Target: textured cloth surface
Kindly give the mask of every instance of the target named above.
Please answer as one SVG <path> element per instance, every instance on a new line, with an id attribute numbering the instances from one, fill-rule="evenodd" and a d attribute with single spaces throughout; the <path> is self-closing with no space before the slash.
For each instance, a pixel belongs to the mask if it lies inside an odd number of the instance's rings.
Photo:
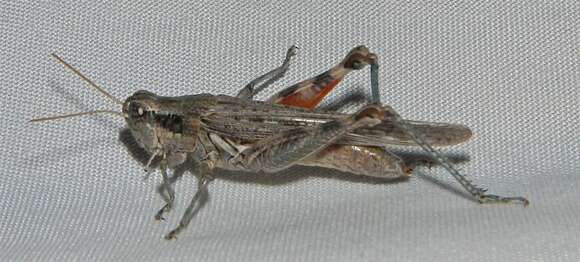
<path id="1" fill-rule="evenodd" d="M 469 3 L 396 1 L 340 1 L 332 4 L 320 1 L 284 1 L 276 3 L 227 1 L 220 3 L 212 1 L 149 3 L 74 1 L 3 1 L 0 5 L 0 65 L 2 117 L 0 205 L 0 260 L 29 260 L 286 261 L 580 261 L 579 148 L 579 26 L 580 6 L 577 1 L 474 1 Z M 352 47 L 363 43 L 380 56 L 382 100 L 410 119 L 464 123 L 474 129 L 475 137 L 466 144 L 443 150 L 448 154 L 468 155 L 470 160 L 457 166 L 478 185 L 489 187 L 491 193 L 528 196 L 531 206 L 480 205 L 470 199 L 442 168 L 421 169 L 406 183 L 384 183 L 322 169 L 295 168 L 270 176 L 222 172 L 210 186 L 210 201 L 175 242 L 164 241 L 163 236 L 177 224 L 195 189 L 195 177 L 187 175 L 176 184 L 177 206 L 162 223 L 155 224 L 153 215 L 163 204 L 155 189 L 161 178 L 157 172 L 145 181 L 142 165 L 130 157 L 119 136 L 123 121 L 114 117 L 99 116 L 33 124 L 27 122 L 30 118 L 98 109 L 118 109 L 49 57 L 55 51 L 121 100 L 140 88 L 162 95 L 181 95 L 207 92 L 233 95 L 253 78 L 281 64 L 286 49 L 294 43 L 301 48 L 287 76 L 258 98 L 323 71 L 341 60 Z M 353 93 L 369 93 L 368 69 L 351 74 L 324 104 L 331 105 Z M 356 104 L 343 109 L 354 111 Z"/>

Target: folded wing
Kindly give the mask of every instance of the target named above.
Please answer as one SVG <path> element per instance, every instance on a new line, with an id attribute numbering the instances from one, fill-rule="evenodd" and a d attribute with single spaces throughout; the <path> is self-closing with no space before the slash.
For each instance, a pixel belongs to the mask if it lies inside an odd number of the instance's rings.
<path id="1" fill-rule="evenodd" d="M 338 143 L 345 144 L 374 146 L 397 145 L 412 146 L 417 144 L 404 132 L 393 126 L 392 121 L 386 120 L 384 122 L 371 128 L 363 128 L 350 133 Z M 435 146 L 449 146 L 462 143 L 470 139 L 472 135 L 472 131 L 467 126 L 459 124 L 455 124 L 419 121 L 404 120 L 410 125 L 422 134 L 430 145 Z"/>

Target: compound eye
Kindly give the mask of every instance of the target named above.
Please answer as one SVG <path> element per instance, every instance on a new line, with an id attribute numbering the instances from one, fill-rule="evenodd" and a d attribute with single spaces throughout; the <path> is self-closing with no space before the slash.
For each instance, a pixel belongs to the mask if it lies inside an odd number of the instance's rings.
<path id="1" fill-rule="evenodd" d="M 148 112 L 146 107 L 140 104 L 136 103 L 131 103 L 130 106 L 130 115 L 134 118 L 142 118 L 146 116 Z"/>

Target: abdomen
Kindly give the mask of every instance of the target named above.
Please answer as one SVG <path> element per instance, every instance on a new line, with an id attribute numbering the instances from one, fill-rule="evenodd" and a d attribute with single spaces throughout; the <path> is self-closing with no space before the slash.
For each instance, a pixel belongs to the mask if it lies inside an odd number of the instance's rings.
<path id="1" fill-rule="evenodd" d="M 338 145 L 331 145 L 323 150 L 301 161 L 300 165 L 321 167 L 334 169 L 354 174 L 391 179 L 410 176 L 410 169 L 405 166 L 404 162 L 394 155 L 380 147 L 368 146 Z"/>

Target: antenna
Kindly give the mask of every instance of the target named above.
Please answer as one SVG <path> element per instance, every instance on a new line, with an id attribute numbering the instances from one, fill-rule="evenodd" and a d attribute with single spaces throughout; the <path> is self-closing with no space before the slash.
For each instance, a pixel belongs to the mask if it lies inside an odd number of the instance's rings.
<path id="1" fill-rule="evenodd" d="M 115 97 L 106 92 L 105 90 L 96 84 L 91 80 L 85 76 L 78 70 L 66 62 L 60 57 L 54 53 L 50 55 L 59 61 L 58 62 L 65 66 L 66 68 L 70 70 L 107 98 L 112 101 L 120 105 L 123 105 L 123 102 Z M 49 117 L 45 117 L 33 119 L 30 120 L 30 122 L 39 122 L 55 120 L 80 116 L 100 114 L 111 114 L 123 117 L 124 115 L 120 112 L 109 110 L 97 110 L 93 111 L 83 112 L 78 113 L 68 114 Z"/>
<path id="2" fill-rule="evenodd" d="M 123 105 L 123 102 L 115 97 L 106 92 L 106 91 L 91 80 L 85 76 L 78 70 L 66 62 L 60 57 L 54 53 L 50 55 L 59 61 L 58 62 L 65 66 L 68 69 L 78 76 L 103 95 L 110 100 L 120 105 Z"/>
<path id="3" fill-rule="evenodd" d="M 93 111 L 85 112 L 69 114 L 56 116 L 31 119 L 30 122 L 37 122 L 48 121 L 66 118 L 81 116 L 87 115 L 104 114 L 112 114 L 117 115 L 122 117 L 123 116 L 121 112 L 114 111 L 108 110 L 97 110 Z"/>

